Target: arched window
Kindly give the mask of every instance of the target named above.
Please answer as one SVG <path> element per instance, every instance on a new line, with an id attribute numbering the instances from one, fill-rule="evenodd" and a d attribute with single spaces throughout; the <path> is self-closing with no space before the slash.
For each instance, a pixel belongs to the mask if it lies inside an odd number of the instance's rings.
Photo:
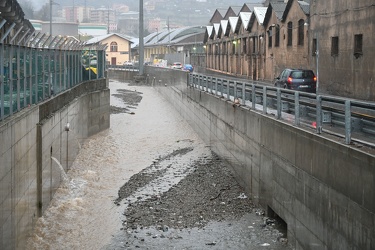
<path id="1" fill-rule="evenodd" d="M 298 45 L 304 45 L 304 27 L 305 21 L 302 19 L 301 18 L 298 22 Z"/>
<path id="2" fill-rule="evenodd" d="M 268 33 L 268 47 L 270 47 L 271 49 L 272 45 L 272 40 L 273 32 L 272 27 L 269 27 L 269 29 L 267 33 Z"/>
<path id="3" fill-rule="evenodd" d="M 275 47 L 279 47 L 280 39 L 280 27 L 281 26 L 277 25 L 275 27 Z"/>
<path id="4" fill-rule="evenodd" d="M 111 42 L 110 47 L 110 52 L 117 52 L 118 50 L 118 46 L 116 42 Z"/>
<path id="5" fill-rule="evenodd" d="M 287 35 L 288 33 L 287 42 L 287 46 L 292 46 L 292 36 L 293 26 L 292 22 L 288 22 L 287 26 L 288 28 L 288 30 Z"/>

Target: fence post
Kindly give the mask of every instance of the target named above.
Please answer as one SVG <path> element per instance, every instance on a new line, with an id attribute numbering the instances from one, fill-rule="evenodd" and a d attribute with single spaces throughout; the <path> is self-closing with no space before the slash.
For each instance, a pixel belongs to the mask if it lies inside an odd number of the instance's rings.
<path id="1" fill-rule="evenodd" d="M 277 119 L 281 119 L 282 101 L 281 103 L 281 91 L 279 87 L 277 90 Z"/>
<path id="2" fill-rule="evenodd" d="M 300 125 L 300 107 L 299 102 L 300 96 L 299 98 L 299 93 L 297 90 L 295 93 L 295 125 L 298 126 Z"/>
<path id="3" fill-rule="evenodd" d="M 263 88 L 263 114 L 267 114 L 267 88 L 265 85 Z"/>
<path id="4" fill-rule="evenodd" d="M 237 97 L 237 81 L 234 81 L 234 95 L 233 93 L 234 101 Z"/>
<path id="5" fill-rule="evenodd" d="M 242 104 L 245 105 L 246 103 L 246 84 L 244 81 L 242 84 Z"/>
<path id="6" fill-rule="evenodd" d="M 206 78 L 207 80 L 207 92 L 212 93 L 212 89 L 210 85 L 211 85 L 212 79 L 212 77 L 208 77 Z"/>
<path id="7" fill-rule="evenodd" d="M 255 109 L 256 105 L 256 96 L 255 89 L 255 85 L 256 84 L 252 83 L 252 109 L 256 110 Z"/>
<path id="8" fill-rule="evenodd" d="M 221 92 L 221 97 L 224 98 L 224 79 L 221 78 L 220 81 L 221 79 L 221 89 L 220 94 Z"/>
<path id="9" fill-rule="evenodd" d="M 0 120 L 3 120 L 5 115 L 4 112 L 5 112 L 4 105 L 4 79 L 5 81 L 4 74 L 4 60 L 0 60 L 0 118 L 1 118 Z M 4 58 L 4 44 L 0 43 L 0 58 Z"/>
<path id="10" fill-rule="evenodd" d="M 318 134 L 321 134 L 322 130 L 322 97 L 319 95 L 318 94 L 316 101 L 317 99 L 316 116 L 316 130 Z"/>
<path id="11" fill-rule="evenodd" d="M 227 93 L 226 91 L 227 96 L 227 100 L 230 100 L 230 93 L 229 95 L 230 87 L 230 82 L 228 79 L 227 84 Z"/>
<path id="12" fill-rule="evenodd" d="M 218 94 L 218 78 L 215 78 L 215 96 L 219 95 Z"/>
<path id="13" fill-rule="evenodd" d="M 346 144 L 350 144 L 351 142 L 351 131 L 352 127 L 351 122 L 351 104 L 350 100 L 346 100 L 345 103 L 345 140 Z"/>

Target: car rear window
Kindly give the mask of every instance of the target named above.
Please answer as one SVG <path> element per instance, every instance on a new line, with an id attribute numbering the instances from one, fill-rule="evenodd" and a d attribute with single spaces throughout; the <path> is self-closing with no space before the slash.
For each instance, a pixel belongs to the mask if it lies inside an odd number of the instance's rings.
<path id="1" fill-rule="evenodd" d="M 314 77 L 314 73 L 310 70 L 305 70 L 301 71 L 294 71 L 291 73 L 291 77 L 295 79 L 301 79 L 312 78 Z"/>

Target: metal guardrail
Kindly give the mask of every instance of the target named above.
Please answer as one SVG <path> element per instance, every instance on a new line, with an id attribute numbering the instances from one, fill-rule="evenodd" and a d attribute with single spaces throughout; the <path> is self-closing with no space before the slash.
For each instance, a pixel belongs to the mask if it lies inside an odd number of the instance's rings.
<path id="1" fill-rule="evenodd" d="M 343 138 L 346 144 L 350 144 L 353 142 L 363 143 L 371 147 L 375 147 L 375 103 L 324 95 L 319 95 L 262 85 L 257 82 L 247 82 L 244 80 L 236 80 L 192 73 L 189 73 L 189 85 L 196 88 L 214 95 L 234 102 L 234 105 L 240 105 L 248 107 L 253 110 L 262 112 L 264 114 L 272 114 L 278 119 L 290 122 L 299 127 L 306 126 L 315 129 L 317 134 L 328 133 Z"/>
<path id="2" fill-rule="evenodd" d="M 16 44 L 13 43 L 9 44 L 0 43 L 0 121 L 9 116 L 10 116 L 28 106 L 39 103 L 63 91 L 65 91 L 87 80 L 103 78 L 105 67 L 105 49 L 106 45 L 92 45 L 88 46 L 81 42 L 63 37 L 54 37 L 39 33 L 37 34 L 32 34 L 23 38 Z"/>
<path id="3" fill-rule="evenodd" d="M 133 65 L 107 65 L 107 69 L 114 69 L 118 70 L 131 71 L 139 71 L 139 66 Z"/>

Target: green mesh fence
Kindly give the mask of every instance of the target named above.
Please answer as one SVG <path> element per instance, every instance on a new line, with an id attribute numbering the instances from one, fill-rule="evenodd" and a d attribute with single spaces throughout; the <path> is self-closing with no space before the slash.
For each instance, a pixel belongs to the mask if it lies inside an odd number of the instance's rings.
<path id="1" fill-rule="evenodd" d="M 39 103 L 73 87 L 85 81 L 103 78 L 105 67 L 105 51 L 102 45 L 98 46 L 84 47 L 84 45 L 73 43 L 69 46 L 56 46 L 59 48 L 40 48 L 40 42 L 38 47 L 32 47 L 4 44 L 0 44 L 0 56 L 3 60 L 0 61 L 0 121 L 28 106 Z M 43 43 L 46 44 L 48 40 Z"/>

